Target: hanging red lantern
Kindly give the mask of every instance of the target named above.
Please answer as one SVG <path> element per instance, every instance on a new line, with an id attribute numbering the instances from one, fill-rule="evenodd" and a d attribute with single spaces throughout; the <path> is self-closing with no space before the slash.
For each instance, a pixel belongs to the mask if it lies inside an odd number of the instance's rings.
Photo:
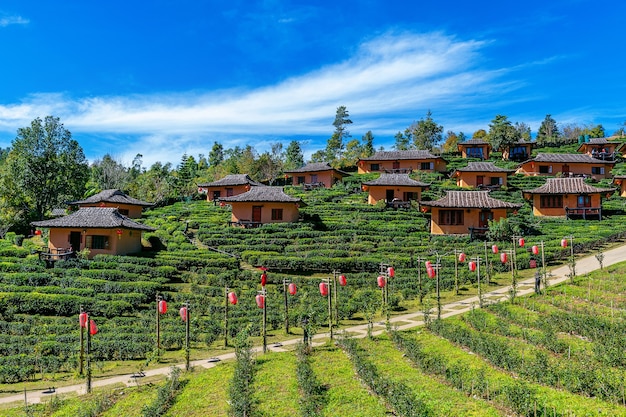
<path id="1" fill-rule="evenodd" d="M 288 287 L 288 290 L 291 295 L 295 295 L 297 292 L 297 288 L 295 283 L 290 283 Z"/>
<path id="2" fill-rule="evenodd" d="M 261 275 L 261 286 L 266 286 L 267 280 L 267 276 L 266 272 L 263 272 Z"/>
<path id="3" fill-rule="evenodd" d="M 562 248 L 566 248 L 568 247 L 568 243 L 567 239 L 562 239 L 561 242 L 561 246 Z"/>
<path id="4" fill-rule="evenodd" d="M 436 271 L 435 269 L 431 267 L 432 268 L 427 268 L 427 273 L 428 277 L 432 279 L 436 277 Z"/>
<path id="5" fill-rule="evenodd" d="M 532 254 L 537 255 L 539 254 L 539 250 L 538 246 L 534 245 L 535 246 L 532 246 L 531 250 Z"/>
<path id="6" fill-rule="evenodd" d="M 79 324 L 81 328 L 86 328 L 87 326 L 88 318 L 88 314 L 84 312 L 81 312 L 79 315 Z"/>
<path id="7" fill-rule="evenodd" d="M 98 329 L 94 320 L 89 320 L 89 332 L 92 336 L 98 333 Z"/>
<path id="8" fill-rule="evenodd" d="M 432 263 L 429 261 L 427 261 L 425 262 L 425 266 L 428 270 L 428 268 L 432 268 Z"/>
<path id="9" fill-rule="evenodd" d="M 40 236 L 42 234 L 41 230 L 35 230 L 34 234 L 37 236 Z"/>
<path id="10" fill-rule="evenodd" d="M 123 232 L 122 229 L 118 229 L 117 228 L 116 233 L 118 237 L 118 239 L 122 239 L 121 238 Z"/>
<path id="11" fill-rule="evenodd" d="M 238 300 L 237 296 L 235 292 L 229 292 L 228 295 L 228 302 L 229 300 L 230 304 L 235 305 L 237 304 Z"/>
<path id="12" fill-rule="evenodd" d="M 165 314 L 167 311 L 167 304 L 165 300 L 160 300 L 158 304 L 158 312 L 161 314 Z"/>
<path id="13" fill-rule="evenodd" d="M 472 261 L 471 260 L 468 264 L 469 270 L 473 272 L 476 271 L 476 262 Z"/>
<path id="14" fill-rule="evenodd" d="M 531 259 L 529 263 L 530 268 L 536 268 L 537 266 L 537 261 L 533 259 Z"/>
<path id="15" fill-rule="evenodd" d="M 340 275 L 338 278 L 339 284 L 342 286 L 346 286 L 347 284 L 347 280 L 345 276 L 346 275 Z"/>
<path id="16" fill-rule="evenodd" d="M 508 257 L 507 258 L 507 253 L 504 252 L 500 254 L 500 259 L 503 264 L 507 263 Z"/>
<path id="17" fill-rule="evenodd" d="M 425 213 L 428 211 L 428 207 L 422 206 L 421 209 L 422 212 Z"/>
<path id="18" fill-rule="evenodd" d="M 219 207 L 225 207 L 226 203 L 222 201 L 221 201 L 219 205 L 221 206 Z"/>
<path id="19" fill-rule="evenodd" d="M 265 296 L 258 294 L 256 297 L 256 303 L 259 308 L 264 309 L 265 307 Z"/>
<path id="20" fill-rule="evenodd" d="M 188 318 L 188 311 L 187 307 L 183 307 L 179 310 L 179 314 L 183 322 L 186 322 Z"/>
<path id="21" fill-rule="evenodd" d="M 395 269 L 392 267 L 388 267 L 387 272 L 389 277 L 395 277 Z"/>
<path id="22" fill-rule="evenodd" d="M 497 245 L 492 245 L 492 250 L 494 254 L 497 254 L 499 250 Z"/>
<path id="23" fill-rule="evenodd" d="M 519 241 L 519 245 L 520 247 L 524 247 L 525 243 L 525 239 L 524 238 L 520 238 Z"/>
<path id="24" fill-rule="evenodd" d="M 378 276 L 377 281 L 378 287 L 383 288 L 384 288 L 386 284 L 386 280 L 384 276 L 380 275 L 382 276 Z"/>
<path id="25" fill-rule="evenodd" d="M 329 291 L 328 290 L 328 284 L 325 282 L 321 282 L 319 285 L 319 290 L 321 295 L 324 296 L 328 296 Z"/>
<path id="26" fill-rule="evenodd" d="M 459 262 L 465 262 L 466 258 L 466 254 L 464 253 L 460 253 L 458 259 Z"/>

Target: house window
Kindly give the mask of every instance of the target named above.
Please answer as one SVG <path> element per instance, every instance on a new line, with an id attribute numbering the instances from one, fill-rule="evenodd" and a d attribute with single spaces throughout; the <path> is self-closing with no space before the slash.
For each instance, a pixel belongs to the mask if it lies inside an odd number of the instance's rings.
<path id="1" fill-rule="evenodd" d="M 108 249 L 109 245 L 109 241 L 108 236 L 98 235 L 87 235 L 85 242 L 85 246 L 90 249 Z"/>
<path id="2" fill-rule="evenodd" d="M 318 181 L 318 175 L 316 174 L 311 174 L 311 183 L 317 183 Z"/>
<path id="3" fill-rule="evenodd" d="M 464 214 L 463 210 L 439 210 L 439 225 L 464 225 Z"/>
<path id="4" fill-rule="evenodd" d="M 604 167 L 592 167 L 591 171 L 593 175 L 594 174 L 599 175 L 603 175 L 605 174 L 605 170 Z"/>
<path id="5" fill-rule="evenodd" d="M 482 159 L 483 157 L 483 149 L 479 147 L 469 147 L 471 148 L 467 148 L 466 153 L 467 157 L 478 158 Z"/>
<path id="6" fill-rule="evenodd" d="M 423 170 L 433 170 L 434 168 L 434 162 L 422 162 L 420 165 L 420 169 Z"/>
<path id="7" fill-rule="evenodd" d="M 503 183 L 503 178 L 501 177 L 490 177 L 490 185 L 502 185 Z"/>
<path id="8" fill-rule="evenodd" d="M 129 214 L 129 210 L 127 209 L 119 209 L 118 207 L 118 211 L 121 215 L 128 216 Z"/>
<path id="9" fill-rule="evenodd" d="M 297 183 L 298 185 L 306 183 L 305 182 L 305 176 L 298 176 L 297 179 Z"/>
<path id="10" fill-rule="evenodd" d="M 234 195 L 233 188 L 226 188 L 226 196 L 229 197 L 230 197 Z"/>
<path id="11" fill-rule="evenodd" d="M 371 171 L 379 171 L 380 169 L 380 165 L 378 164 L 371 164 Z"/>
<path id="12" fill-rule="evenodd" d="M 406 201 L 413 201 L 413 200 L 417 201 L 418 199 L 418 193 L 416 192 L 404 192 L 403 195 L 403 200 Z"/>
<path id="13" fill-rule="evenodd" d="M 577 207 L 591 207 L 591 196 L 587 195 L 579 195 L 577 199 Z"/>
<path id="14" fill-rule="evenodd" d="M 561 195 L 541 195 L 540 198 L 540 207 L 543 208 L 562 208 L 563 206 L 563 196 Z"/>
<path id="15" fill-rule="evenodd" d="M 283 209 L 272 209 L 271 212 L 271 220 L 283 220 Z"/>
<path id="16" fill-rule="evenodd" d="M 540 165 L 539 168 L 539 173 L 544 174 L 548 174 L 552 173 L 552 166 L 547 166 Z"/>

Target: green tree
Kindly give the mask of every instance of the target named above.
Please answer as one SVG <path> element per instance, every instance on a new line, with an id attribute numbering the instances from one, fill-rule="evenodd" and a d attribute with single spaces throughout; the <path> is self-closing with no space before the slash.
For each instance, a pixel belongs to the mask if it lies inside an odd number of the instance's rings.
<path id="1" fill-rule="evenodd" d="M 373 146 L 374 138 L 372 131 L 368 131 L 362 138 L 362 152 L 360 156 L 361 157 L 368 157 L 372 156 L 375 152 L 374 145 Z"/>
<path id="2" fill-rule="evenodd" d="M 167 162 L 164 166 L 161 162 L 156 162 L 151 167 L 136 178 L 133 182 L 132 187 L 135 191 L 134 197 L 142 200 L 159 204 L 165 202 L 171 197 L 176 197 L 172 187 L 173 182 L 170 178 L 172 175 L 171 164 Z"/>
<path id="3" fill-rule="evenodd" d="M 72 139 L 70 131 L 66 129 L 57 117 L 48 116 L 42 121 L 39 117 L 32 121 L 30 126 L 18 129 L 17 136 L 12 143 L 12 148 L 8 156 L 2 176 L 10 176 L 10 182 L 16 187 L 11 190 L 2 189 L 3 193 L 14 193 L 13 197 L 20 196 L 28 207 L 32 218 L 43 219 L 45 214 L 53 208 L 62 204 L 66 201 L 82 198 L 89 175 L 89 167 L 82 149 L 76 140 Z"/>
<path id="4" fill-rule="evenodd" d="M 325 162 L 329 162 L 332 166 L 336 166 L 340 165 L 340 161 L 345 147 L 344 140 L 350 137 L 350 134 L 346 126 L 353 123 L 345 106 L 341 106 L 337 108 L 335 118 L 332 124 L 335 126 L 335 130 L 331 137 L 327 141 Z"/>
<path id="5" fill-rule="evenodd" d="M 128 168 L 123 165 L 120 161 L 114 159 L 110 154 L 106 154 L 101 160 L 97 160 L 93 162 L 90 168 L 90 174 L 89 187 L 94 189 L 98 192 L 107 189 L 115 189 L 126 190 L 131 178 L 131 174 Z"/>
<path id="6" fill-rule="evenodd" d="M 521 139 L 526 142 L 530 142 L 532 138 L 531 134 L 531 130 L 530 126 L 523 122 L 516 122 L 514 126 L 515 130 L 519 133 L 520 139 Z"/>
<path id="7" fill-rule="evenodd" d="M 561 136 L 557 123 L 551 116 L 550 114 L 547 114 L 541 124 L 538 131 L 536 139 L 538 145 L 543 145 L 553 143 L 557 143 Z"/>
<path id="8" fill-rule="evenodd" d="M 405 130 L 405 134 L 416 149 L 432 150 L 438 143 L 442 141 L 443 126 L 436 123 L 432 117 L 432 113 L 429 109 L 425 117 L 419 120 L 420 121 L 414 123 Z"/>
<path id="9" fill-rule="evenodd" d="M 452 131 L 448 131 L 446 135 L 445 141 L 442 147 L 442 151 L 446 153 L 456 152 L 458 148 L 459 138 L 459 137 L 456 133 Z"/>
<path id="10" fill-rule="evenodd" d="M 395 149 L 400 151 L 409 149 L 409 138 L 405 136 L 402 132 L 398 131 L 394 137 L 395 141 L 394 147 Z"/>
<path id="11" fill-rule="evenodd" d="M 473 139 L 487 139 L 488 134 L 486 130 L 482 129 L 480 129 L 473 133 L 472 138 Z"/>
<path id="12" fill-rule="evenodd" d="M 594 138 L 604 138 L 605 136 L 605 131 L 604 127 L 600 124 L 598 124 L 598 125 L 586 127 L 584 134 L 589 135 L 589 137 Z"/>
<path id="13" fill-rule="evenodd" d="M 221 164 L 224 160 L 224 152 L 223 147 L 219 142 L 214 142 L 211 150 L 208 156 L 208 163 L 210 167 L 216 167 Z"/>
<path id="14" fill-rule="evenodd" d="M 488 139 L 491 145 L 494 150 L 501 150 L 519 141 L 521 135 L 511 123 L 505 115 L 496 115 L 489 126 L 490 127 L 488 135 Z"/>
<path id="15" fill-rule="evenodd" d="M 304 158 L 302 149 L 298 141 L 292 140 L 289 144 L 286 150 L 285 159 L 285 170 L 292 170 L 300 168 L 304 165 Z"/>

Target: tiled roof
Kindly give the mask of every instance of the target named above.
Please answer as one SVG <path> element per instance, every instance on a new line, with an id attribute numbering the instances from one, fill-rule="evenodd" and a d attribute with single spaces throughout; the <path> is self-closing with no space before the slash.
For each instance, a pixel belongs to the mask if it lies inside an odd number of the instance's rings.
<path id="1" fill-rule="evenodd" d="M 507 169 L 498 167 L 494 163 L 490 162 L 469 162 L 467 166 L 462 168 L 458 168 L 455 172 L 501 172 L 512 173 L 516 171 L 513 169 Z"/>
<path id="2" fill-rule="evenodd" d="M 486 141 L 481 139 L 469 139 L 458 144 L 459 146 L 472 145 L 490 145 L 489 142 Z"/>
<path id="3" fill-rule="evenodd" d="M 152 231 L 157 230 L 149 226 L 136 222 L 129 218 L 120 214 L 116 207 L 84 207 L 71 214 L 50 220 L 31 222 L 33 226 L 45 228 L 122 228 L 138 230 Z"/>
<path id="4" fill-rule="evenodd" d="M 332 167 L 327 163 L 309 163 L 302 167 L 294 170 L 285 171 L 285 173 L 294 173 L 315 172 L 333 170 L 344 175 L 351 175 L 346 172 L 336 169 Z"/>
<path id="5" fill-rule="evenodd" d="M 262 187 L 253 187 L 248 191 L 237 196 L 225 197 L 220 197 L 219 201 L 230 202 L 291 202 L 303 205 L 302 200 L 285 194 L 282 187 L 264 186 Z"/>
<path id="6" fill-rule="evenodd" d="M 583 178 L 548 178 L 546 183 L 543 185 L 534 189 L 528 190 L 524 190 L 525 193 L 534 194 L 586 194 L 612 192 L 616 190 L 607 188 L 601 188 L 595 187 L 584 182 Z"/>
<path id="7" fill-rule="evenodd" d="M 394 160 L 407 160 L 430 159 L 444 159 L 440 156 L 434 155 L 427 150 L 405 150 L 401 151 L 379 151 L 370 157 L 366 158 L 362 158 L 359 160 L 366 161 Z"/>
<path id="8" fill-rule="evenodd" d="M 363 185 L 372 186 L 393 186 L 397 185 L 399 186 L 422 187 L 427 187 L 431 185 L 429 184 L 414 180 L 410 178 L 408 174 L 392 174 L 382 173 L 379 178 L 374 180 L 362 183 Z"/>
<path id="9" fill-rule="evenodd" d="M 526 163 L 530 161 L 541 162 L 568 163 L 578 163 L 601 164 L 615 164 L 615 161 L 604 161 L 594 158 L 589 155 L 585 154 L 551 153 L 539 153 L 536 157 L 523 163 Z"/>
<path id="10" fill-rule="evenodd" d="M 420 201 L 420 205 L 431 207 L 456 208 L 512 208 L 516 209 L 521 207 L 522 204 L 511 203 L 496 199 L 489 196 L 489 191 L 446 191 L 446 196 L 436 201 Z"/>
<path id="11" fill-rule="evenodd" d="M 219 180 L 212 182 L 206 183 L 202 183 L 196 184 L 200 187 L 215 187 L 232 186 L 243 185 L 260 186 L 264 185 L 251 179 L 248 174 L 230 174 Z"/>
<path id="12" fill-rule="evenodd" d="M 82 200 L 74 201 L 67 203 L 71 205 L 92 204 L 104 202 L 106 203 L 135 205 L 147 207 L 153 205 L 153 203 L 142 201 L 131 197 L 118 189 L 108 189 Z"/>

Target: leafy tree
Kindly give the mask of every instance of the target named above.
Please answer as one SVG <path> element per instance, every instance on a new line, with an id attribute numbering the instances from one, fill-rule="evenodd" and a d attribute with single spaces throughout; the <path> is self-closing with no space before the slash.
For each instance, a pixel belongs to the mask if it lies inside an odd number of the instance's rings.
<path id="1" fill-rule="evenodd" d="M 445 141 L 442 147 L 442 151 L 447 153 L 456 152 L 458 148 L 459 138 L 459 137 L 456 133 L 452 131 L 448 131 L 446 135 Z"/>
<path id="2" fill-rule="evenodd" d="M 559 140 L 561 135 L 558 128 L 557 122 L 552 118 L 550 114 L 547 114 L 541 124 L 538 131 L 536 141 L 537 139 L 537 144 L 541 145 L 551 143 L 557 143 Z"/>
<path id="3" fill-rule="evenodd" d="M 395 141 L 395 143 L 393 147 L 397 150 L 401 151 L 402 150 L 408 150 L 409 148 L 409 138 L 405 136 L 404 136 L 403 132 L 398 131 L 394 137 Z"/>
<path id="4" fill-rule="evenodd" d="M 214 142 L 211 150 L 208 156 L 208 163 L 210 167 L 215 167 L 219 165 L 223 162 L 224 158 L 224 152 L 223 147 L 219 142 Z"/>
<path id="5" fill-rule="evenodd" d="M 584 134 L 588 135 L 592 138 L 604 138 L 605 136 L 605 131 L 604 127 L 600 124 L 599 124 L 595 126 L 589 126 L 585 129 Z"/>
<path id="6" fill-rule="evenodd" d="M 571 123 L 566 125 L 562 129 L 562 134 L 561 138 L 563 143 L 573 143 L 578 140 L 579 136 L 584 135 L 585 127 L 575 123 Z"/>
<path id="7" fill-rule="evenodd" d="M 129 170 L 119 160 L 115 160 L 110 154 L 106 154 L 101 160 L 97 160 L 92 163 L 90 171 L 90 177 L 89 186 L 98 192 L 107 189 L 117 189 L 126 190 L 126 189 L 131 178 Z"/>
<path id="8" fill-rule="evenodd" d="M 473 133 L 472 138 L 475 139 L 487 139 L 488 134 L 486 130 L 482 129 L 480 129 Z"/>
<path id="9" fill-rule="evenodd" d="M 505 115 L 496 115 L 489 126 L 490 127 L 488 135 L 488 139 L 494 150 L 498 150 L 503 149 L 519 141 L 521 135 L 511 123 Z"/>
<path id="10" fill-rule="evenodd" d="M 362 152 L 360 156 L 363 157 L 368 157 L 372 156 L 375 152 L 375 150 L 373 145 L 374 139 L 373 133 L 369 130 L 362 138 Z"/>
<path id="11" fill-rule="evenodd" d="M 2 174 L 14 187 L 1 190 L 6 198 L 8 193 L 13 195 L 8 199 L 15 202 L 15 198 L 22 198 L 23 203 L 27 206 L 33 218 L 43 219 L 46 212 L 66 201 L 82 197 L 89 174 L 89 168 L 83 151 L 76 140 L 72 139 L 71 134 L 56 117 L 47 116 L 43 122 L 39 117 L 32 121 L 30 126 L 18 129 L 17 136 L 12 143 L 12 149 L 7 158 Z"/>
<path id="12" fill-rule="evenodd" d="M 268 181 L 270 185 L 272 185 L 277 176 L 283 169 L 283 160 L 282 143 L 276 143 L 271 145 L 272 151 L 270 152 L 265 152 L 259 156 L 259 158 L 255 161 L 253 171 L 259 174 L 261 180 Z"/>
<path id="13" fill-rule="evenodd" d="M 530 142 L 532 138 L 531 135 L 531 130 L 530 126 L 523 122 L 516 122 L 514 126 L 515 130 L 518 132 L 521 139 L 526 142 Z"/>
<path id="14" fill-rule="evenodd" d="M 286 150 L 285 159 L 285 170 L 291 170 L 301 168 L 304 164 L 304 158 L 302 149 L 298 141 L 294 140 L 289 143 L 289 144 Z"/>
<path id="15" fill-rule="evenodd" d="M 184 154 L 182 157 L 175 173 L 171 178 L 174 180 L 173 183 L 177 195 L 181 197 L 186 197 L 192 195 L 196 189 L 195 179 L 197 172 L 197 163 L 194 157 Z"/>
<path id="16" fill-rule="evenodd" d="M 413 144 L 414 148 L 421 149 L 432 150 L 442 139 L 443 126 L 436 123 L 432 118 L 432 113 L 429 109 L 425 117 L 414 123 L 405 130 L 405 134 Z"/>
<path id="17" fill-rule="evenodd" d="M 340 164 L 339 161 L 341 160 L 345 145 L 343 141 L 351 136 L 346 126 L 353 123 L 345 106 L 341 106 L 337 108 L 335 119 L 332 124 L 335 126 L 335 130 L 331 137 L 327 141 L 325 161 L 330 163 L 331 165 L 336 166 Z"/>
<path id="18" fill-rule="evenodd" d="M 161 162 L 156 162 L 146 171 L 137 177 L 133 183 L 133 188 L 136 192 L 133 196 L 141 200 L 161 204 L 167 201 L 171 197 L 176 196 L 172 189 L 172 181 L 169 179 L 172 175 L 171 164 L 167 162 L 164 166 Z"/>

